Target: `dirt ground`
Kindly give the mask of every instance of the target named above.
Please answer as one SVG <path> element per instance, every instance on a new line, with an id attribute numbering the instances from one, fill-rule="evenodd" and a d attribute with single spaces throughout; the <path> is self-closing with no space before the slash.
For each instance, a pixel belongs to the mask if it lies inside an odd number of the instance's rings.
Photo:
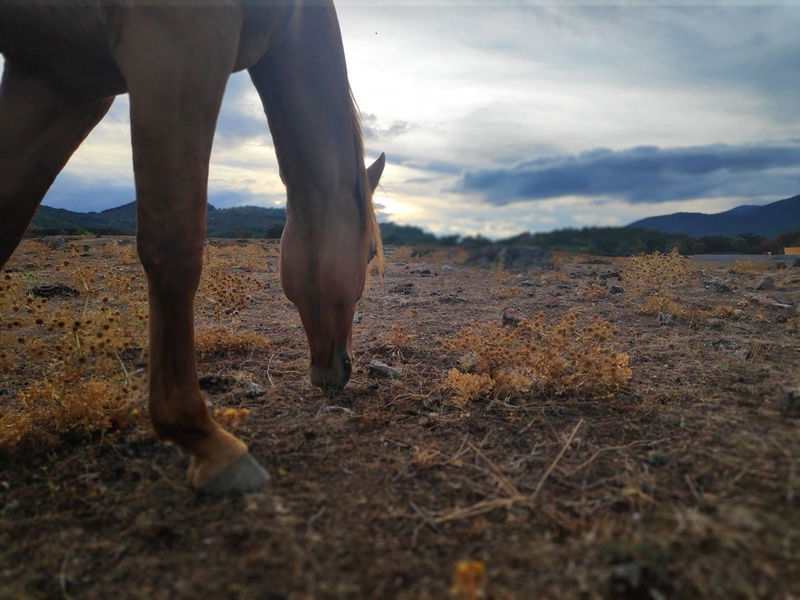
<path id="1" fill-rule="evenodd" d="M 387 258 L 385 279 L 373 278 L 359 305 L 354 337 L 354 378 L 343 393 L 312 389 L 306 378 L 307 347 L 298 316 L 281 292 L 273 242 L 213 242 L 233 251 L 255 243 L 269 260 L 245 270 L 258 284 L 251 301 L 222 317 L 226 327 L 263 334 L 270 342 L 245 350 L 210 350 L 201 355 L 200 370 L 208 400 L 215 408 L 249 409 L 233 428 L 272 475 L 271 487 L 263 493 L 223 500 L 195 495 L 184 482 L 187 459 L 177 448 L 157 441 L 143 419 L 85 436 L 67 432 L 55 439 L 0 452 L 0 598 L 101 598 L 384 599 L 757 598 L 787 600 L 800 597 L 800 443 L 798 410 L 780 403 L 782 390 L 800 384 L 800 267 L 701 264 L 692 282 L 670 288 L 675 301 L 687 314 L 647 313 L 625 279 L 626 261 L 559 255 L 552 268 L 521 273 L 466 267 L 457 256 L 440 252 L 414 257 L 403 247 Z M 449 370 L 465 362 L 442 344 L 466 325 L 498 323 L 509 306 L 554 323 L 569 310 L 611 322 L 619 331 L 611 345 L 630 357 L 631 383 L 612 397 L 581 399 L 537 392 L 454 403 L 442 385 Z M 63 248 L 42 259 L 41 251 L 23 247 L 8 266 L 8 275 L 38 285 L 60 283 Z M 31 365 L 14 365 L 0 382 L 0 411 L 15 411 Z M 77 239 L 84 256 L 69 259 L 107 267 L 120 256 L 104 253 L 115 239 Z M 401 370 L 402 378 L 371 377 L 367 364 L 375 358 Z M 81 303 L 81 296 L 48 299 L 49 307 Z M 756 290 L 764 275 L 773 277 L 774 289 Z"/>

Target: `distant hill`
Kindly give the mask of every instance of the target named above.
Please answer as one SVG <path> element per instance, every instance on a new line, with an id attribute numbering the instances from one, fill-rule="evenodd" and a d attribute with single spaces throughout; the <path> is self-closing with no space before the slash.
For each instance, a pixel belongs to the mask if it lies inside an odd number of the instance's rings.
<path id="1" fill-rule="evenodd" d="M 82 213 L 40 205 L 35 215 L 28 233 L 35 235 L 58 234 L 87 234 L 132 235 L 136 229 L 136 206 L 134 202 L 99 212 Z M 207 237 L 280 237 L 285 221 L 285 211 L 281 208 L 268 208 L 248 206 L 218 209 L 208 204 L 207 219 Z"/>
<path id="2" fill-rule="evenodd" d="M 719 236 L 734 237 L 741 234 L 751 233 L 767 238 L 773 238 L 788 231 L 800 230 L 800 195 L 761 206 L 745 205 L 717 214 L 692 213 L 682 213 L 646 218 L 632 223 L 628 227 L 654 230 L 669 233 L 682 233 L 697 238 L 705 236 Z"/>

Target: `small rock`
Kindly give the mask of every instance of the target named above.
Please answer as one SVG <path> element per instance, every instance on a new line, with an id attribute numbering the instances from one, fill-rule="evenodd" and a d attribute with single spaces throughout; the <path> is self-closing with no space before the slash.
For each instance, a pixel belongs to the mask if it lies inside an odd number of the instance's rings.
<path id="1" fill-rule="evenodd" d="M 368 364 L 368 376 L 374 378 L 402 378 L 402 372 L 395 368 L 379 360 L 373 359 Z"/>
<path id="2" fill-rule="evenodd" d="M 768 307 L 783 308 L 791 308 L 792 305 L 790 303 L 783 301 L 782 303 L 783 298 L 779 299 L 766 295 L 754 295 L 750 297 L 751 303 L 758 304 L 762 306 Z"/>
<path id="3" fill-rule="evenodd" d="M 646 569 L 635 563 L 631 562 L 618 565 L 613 568 L 610 581 L 610 598 L 617 600 L 625 599 L 648 600 L 666 600 L 666 595 L 653 586 L 651 573 Z"/>
<path id="4" fill-rule="evenodd" d="M 648 453 L 645 458 L 645 462 L 653 466 L 664 466 L 668 464 L 673 460 L 672 456 L 668 453 L 660 450 L 655 450 Z"/>
<path id="5" fill-rule="evenodd" d="M 454 270 L 454 268 L 449 265 L 446 264 L 441 266 L 442 271 L 449 272 Z"/>
<path id="6" fill-rule="evenodd" d="M 758 284 L 757 287 L 758 290 L 775 290 L 775 285 L 774 278 L 767 275 L 762 278 Z"/>
<path id="7" fill-rule="evenodd" d="M 199 378 L 199 385 L 200 389 L 212 394 L 217 394 L 226 392 L 232 389 L 235 384 L 235 379 L 231 377 L 212 375 L 204 375 Z"/>
<path id="8" fill-rule="evenodd" d="M 52 238 L 48 238 L 42 242 L 47 245 L 50 249 L 55 250 L 59 250 L 64 248 L 67 243 L 67 239 L 63 237 L 56 237 Z"/>
<path id="9" fill-rule="evenodd" d="M 357 324 L 361 323 L 363 316 L 361 312 L 356 312 L 354 315 L 353 320 L 353 324 Z"/>
<path id="10" fill-rule="evenodd" d="M 30 291 L 34 296 L 46 298 L 59 297 L 65 298 L 78 296 L 80 294 L 78 290 L 64 284 L 47 284 L 35 287 Z"/>
<path id="11" fill-rule="evenodd" d="M 454 295 L 450 295 L 439 298 L 439 302 L 441 303 L 448 304 L 465 303 L 469 302 L 465 299 L 461 298 Z"/>
<path id="12" fill-rule="evenodd" d="M 706 320 L 706 326 L 713 329 L 721 329 L 724 324 L 724 320 L 717 318 L 710 318 Z"/>
<path id="13" fill-rule="evenodd" d="M 251 398 L 256 398 L 264 395 L 266 392 L 263 388 L 254 382 L 250 382 L 246 384 L 244 393 L 246 397 Z"/>
<path id="14" fill-rule="evenodd" d="M 544 303 L 546 307 L 555 307 L 561 305 L 561 300 L 557 297 L 550 294 L 545 295 L 545 301 Z"/>
<path id="15" fill-rule="evenodd" d="M 589 265 L 612 265 L 613 263 L 607 260 L 598 258 L 591 258 L 581 262 L 580 264 Z"/>
<path id="16" fill-rule="evenodd" d="M 618 285 L 610 285 L 608 289 L 609 293 L 612 294 L 623 294 L 625 289 Z"/>
<path id="17" fill-rule="evenodd" d="M 414 288 L 414 283 L 405 283 L 397 285 L 390 289 L 390 293 L 394 293 L 408 295 L 412 295 Z"/>
<path id="18" fill-rule="evenodd" d="M 502 325 L 507 326 L 516 327 L 519 323 L 527 318 L 525 314 L 521 311 L 513 307 L 505 308 L 502 318 Z"/>
<path id="19" fill-rule="evenodd" d="M 705 285 L 706 288 L 718 293 L 729 293 L 733 290 L 718 277 L 711 277 L 706 280 Z"/>
<path id="20" fill-rule="evenodd" d="M 337 414 L 335 413 L 351 416 L 355 414 L 353 410 L 349 408 L 341 406 L 324 406 L 318 411 L 317 415 L 326 414 Z"/>
<path id="21" fill-rule="evenodd" d="M 711 343 L 712 347 L 716 350 L 730 354 L 738 354 L 742 350 L 742 346 L 737 342 L 732 340 L 724 339 L 720 339 Z"/>
<path id="22" fill-rule="evenodd" d="M 533 281 L 528 279 L 525 279 L 521 281 L 520 280 L 519 285 L 525 287 L 536 287 L 537 283 Z"/>
<path id="23" fill-rule="evenodd" d="M 783 390 L 778 399 L 778 405 L 780 409 L 786 412 L 791 416 L 800 417 L 800 388 L 795 387 Z"/>
<path id="24" fill-rule="evenodd" d="M 660 326 L 664 326 L 669 325 L 672 321 L 673 315 L 668 313 L 658 312 L 658 322 Z"/>
<path id="25" fill-rule="evenodd" d="M 611 271 L 603 273 L 602 273 L 598 276 L 602 279 L 609 279 L 611 278 L 621 280 L 622 278 L 621 272 L 617 271 Z"/>

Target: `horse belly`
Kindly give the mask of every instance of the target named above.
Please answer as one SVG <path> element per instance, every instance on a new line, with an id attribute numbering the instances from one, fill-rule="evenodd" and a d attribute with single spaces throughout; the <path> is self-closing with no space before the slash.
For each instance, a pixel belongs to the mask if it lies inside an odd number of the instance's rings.
<path id="1" fill-rule="evenodd" d="M 111 52 L 111 42 L 115 35 L 115 27 L 109 16 L 111 3 L 100 0 L 73 0 L 56 3 L 45 0 L 3 0 L 0 4 L 0 51 L 6 59 L 36 75 L 69 92 L 89 96 L 107 96 L 125 92 L 125 81 L 115 64 Z"/>

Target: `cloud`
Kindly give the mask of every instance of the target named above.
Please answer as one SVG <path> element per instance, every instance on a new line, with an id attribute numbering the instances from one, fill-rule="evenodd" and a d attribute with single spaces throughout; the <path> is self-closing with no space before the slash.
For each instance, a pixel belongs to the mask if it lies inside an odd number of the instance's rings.
<path id="1" fill-rule="evenodd" d="M 704 197 L 749 195 L 759 197 L 796 193 L 800 185 L 797 169 L 800 165 L 800 140 L 775 144 L 731 146 L 720 144 L 679 148 L 664 148 L 645 146 L 616 151 L 601 148 L 574 155 L 561 155 L 539 158 L 506 168 L 469 170 L 464 173 L 456 187 L 456 191 L 478 194 L 491 204 L 502 205 L 522 201 L 531 201 L 569 196 L 611 197 L 623 199 L 631 203 L 656 202 Z"/>
<path id="2" fill-rule="evenodd" d="M 230 149 L 239 147 L 247 143 L 255 143 L 272 146 L 272 141 L 270 135 L 266 116 L 256 91 L 248 75 L 244 72 L 232 75 L 229 79 L 217 123 L 215 138 L 215 146 Z"/>
<path id="3" fill-rule="evenodd" d="M 414 125 L 406 121 L 400 120 L 393 121 L 388 127 L 380 127 L 378 119 L 376 115 L 371 113 L 365 113 L 361 115 L 361 122 L 363 135 L 366 140 L 388 140 L 404 134 L 414 129 Z"/>
<path id="4" fill-rule="evenodd" d="M 79 212 L 92 212 L 99 211 L 129 203 L 135 199 L 135 194 L 132 175 L 128 177 L 108 178 L 87 177 L 68 171 L 63 171 L 58 177 L 48 192 L 44 202 L 48 206 L 67 209 Z"/>

